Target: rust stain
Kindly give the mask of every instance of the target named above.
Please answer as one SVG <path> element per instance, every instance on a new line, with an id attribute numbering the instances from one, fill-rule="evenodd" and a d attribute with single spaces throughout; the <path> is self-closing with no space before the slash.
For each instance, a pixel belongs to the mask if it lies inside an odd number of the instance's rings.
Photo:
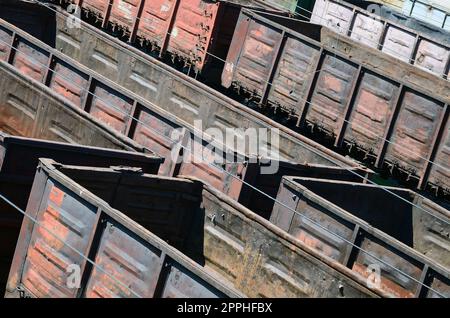
<path id="1" fill-rule="evenodd" d="M 53 185 L 50 191 L 49 198 L 49 200 L 52 202 L 56 205 L 59 206 L 61 206 L 64 198 L 65 193 L 61 190 L 54 186 Z"/>

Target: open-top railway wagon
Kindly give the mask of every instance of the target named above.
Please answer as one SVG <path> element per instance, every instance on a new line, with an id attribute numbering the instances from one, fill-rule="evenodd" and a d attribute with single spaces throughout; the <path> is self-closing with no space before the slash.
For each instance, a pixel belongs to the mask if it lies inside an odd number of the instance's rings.
<path id="1" fill-rule="evenodd" d="M 157 174 L 162 160 L 154 155 L 135 152 L 85 146 L 20 137 L 9 136 L 0 131 L 0 193 L 20 208 L 25 209 L 31 188 L 39 158 L 51 158 L 65 164 L 79 164 L 99 167 L 122 166 L 132 166 L 147 173 Z M 0 199 L 0 234 L 2 245 L 0 251 L 0 290 L 5 286 L 9 269 L 18 237 L 22 220 L 22 215 L 7 203 Z"/>
<path id="2" fill-rule="evenodd" d="M 376 186 L 346 181 L 284 176 L 277 197 L 277 201 L 271 214 L 270 221 L 308 245 L 335 259 L 341 260 L 345 263 L 351 261 L 350 257 L 355 257 L 359 252 L 349 250 L 346 240 L 365 248 L 373 249 L 375 255 L 390 254 L 383 248 L 377 248 L 378 243 L 372 244 L 369 236 L 379 242 L 384 241 L 378 234 L 369 230 L 368 224 L 404 244 L 412 248 L 445 268 L 450 269 L 450 253 L 448 252 L 450 244 L 450 216 L 449 205 L 442 207 L 410 190 L 396 187 L 386 187 L 390 192 L 395 193 L 396 197 Z M 394 270 L 379 262 L 384 271 L 391 272 L 392 276 L 397 276 Z M 360 255 L 360 260 L 367 260 L 371 258 L 366 255 Z M 361 263 L 353 267 L 361 267 Z"/>
<path id="3" fill-rule="evenodd" d="M 121 198 L 124 193 L 120 188 L 133 178 L 133 171 L 114 173 L 114 169 L 103 169 L 112 172 L 106 179 L 102 178 L 101 168 L 92 168 L 92 173 L 101 179 L 91 179 L 90 184 L 101 194 L 99 198 L 57 171 L 65 166 L 41 164 L 31 192 L 16 249 L 6 291 L 5 297 L 50 297 L 54 298 L 73 297 L 99 297 L 103 298 L 120 297 L 160 297 L 164 298 L 185 297 L 192 298 L 240 297 L 244 296 L 227 282 L 221 279 L 211 270 L 194 261 L 115 209 L 121 204 L 116 199 Z M 78 265 L 82 286 L 70 285 L 71 269 Z M 198 201 L 187 194 L 199 189 L 188 189 L 190 184 L 185 184 L 180 187 L 185 190 L 185 203 L 194 206 Z M 152 219 L 151 215 L 141 215 L 143 224 Z M 162 178 L 156 182 L 162 183 L 167 182 Z M 94 187 L 103 183 L 103 189 Z M 127 186 L 128 191 L 135 188 Z"/>

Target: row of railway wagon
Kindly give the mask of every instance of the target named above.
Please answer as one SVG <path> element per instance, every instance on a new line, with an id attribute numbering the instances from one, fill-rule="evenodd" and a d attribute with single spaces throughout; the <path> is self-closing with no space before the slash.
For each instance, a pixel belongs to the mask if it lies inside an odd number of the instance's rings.
<path id="1" fill-rule="evenodd" d="M 424 0 L 382 0 L 373 2 L 329 0 L 248 0 L 238 1 L 184 0 L 131 0 L 23 1 L 0 0 L 0 283 L 5 297 L 404 297 L 450 297 L 450 108 L 450 25 L 448 4 L 431 4 Z M 210 128 L 224 133 L 234 127 L 234 138 L 245 140 L 247 128 L 267 129 L 271 152 L 262 153 L 260 149 L 236 149 L 207 133 Z M 80 274 L 79 284 L 71 284 L 75 270 Z M 274 166 L 278 168 L 268 175 L 267 169 Z M 202 131 L 195 125 L 201 119 Z"/>

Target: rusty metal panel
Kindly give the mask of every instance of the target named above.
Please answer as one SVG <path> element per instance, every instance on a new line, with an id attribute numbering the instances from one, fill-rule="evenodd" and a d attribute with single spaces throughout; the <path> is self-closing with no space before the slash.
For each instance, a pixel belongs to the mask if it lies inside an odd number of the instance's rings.
<path id="1" fill-rule="evenodd" d="M 316 85 L 315 85 L 307 112 L 306 119 L 333 134 L 337 135 L 342 124 L 346 109 L 347 104 L 350 100 L 353 83 L 358 74 L 358 67 L 354 64 L 341 58 L 333 56 L 331 53 L 327 53 L 323 60 L 318 76 Z"/>
<path id="2" fill-rule="evenodd" d="M 399 93 L 399 85 L 391 80 L 382 77 L 371 72 L 364 72 L 360 80 L 355 99 L 352 106 L 352 111 L 348 120 L 349 122 L 343 138 L 350 142 L 355 142 L 361 147 L 378 154 L 383 143 L 382 139 L 385 135 L 389 127 L 390 119 L 395 110 L 397 97 Z"/>
<path id="3" fill-rule="evenodd" d="M 221 78 L 221 83 L 223 87 L 229 88 L 232 84 L 234 80 L 235 72 L 236 68 L 235 67 L 240 61 L 240 57 L 242 50 L 242 46 L 243 46 L 248 34 L 248 30 L 251 20 L 247 17 L 241 12 L 238 18 L 226 59 Z"/>
<path id="4" fill-rule="evenodd" d="M 129 62 L 124 60 L 119 59 L 117 52 L 110 50 L 107 40 L 100 39 L 96 39 L 95 41 L 86 43 L 86 53 L 82 53 L 84 48 L 82 46 L 81 57 L 80 57 L 83 61 L 86 59 L 88 60 L 84 63 L 89 65 L 89 68 L 96 72 L 103 74 L 108 78 L 112 78 L 117 81 L 120 76 L 121 64 Z"/>
<path id="5" fill-rule="evenodd" d="M 95 267 L 92 272 L 88 280 L 84 296 L 90 298 L 133 298 L 137 296 L 130 291 L 132 291 L 141 297 L 149 298 L 153 296 L 159 276 L 162 264 L 161 255 L 161 251 L 157 249 L 149 244 L 145 244 L 137 237 L 115 222 L 105 221 L 104 229 L 99 240 L 99 247 L 95 259 L 95 264 L 106 270 L 106 274 Z M 117 280 L 129 288 L 128 290 L 121 284 L 114 281 Z M 111 276 L 116 278 L 111 280 Z"/>
<path id="6" fill-rule="evenodd" d="M 15 46 L 16 48 L 12 64 L 22 73 L 27 76 L 42 83 L 46 74 L 49 61 L 49 56 L 48 52 L 24 39 L 19 38 Z"/>
<path id="7" fill-rule="evenodd" d="M 346 251 L 348 247 L 347 241 L 351 239 L 354 229 L 354 225 L 331 213 L 326 208 L 320 207 L 314 207 L 314 203 L 309 203 L 306 198 L 302 198 L 301 204 L 297 205 L 297 209 L 301 211 L 301 215 L 294 215 L 292 221 L 289 232 L 294 237 L 308 246 L 319 251 L 325 255 L 339 262 L 344 262 Z"/>
<path id="8" fill-rule="evenodd" d="M 264 88 L 267 84 L 273 64 L 277 54 L 277 49 L 282 39 L 282 32 L 270 26 L 258 22 L 251 19 L 247 28 L 245 20 L 243 17 L 239 20 L 244 22 L 242 27 L 236 29 L 234 36 L 239 38 L 241 35 L 237 32 L 246 32 L 243 44 L 235 49 L 239 49 L 240 53 L 237 60 L 232 67 L 234 70 L 233 82 L 242 87 L 249 92 L 258 96 L 262 97 Z M 236 54 L 231 51 L 234 47 L 230 47 L 230 54 Z"/>
<path id="9" fill-rule="evenodd" d="M 389 246 L 384 242 L 376 238 L 369 234 L 365 234 L 361 239 L 360 247 L 369 253 L 358 250 L 356 258 L 354 262 L 351 266 L 353 271 L 359 273 L 362 277 L 366 278 L 372 273 L 367 267 L 377 265 L 381 268 L 380 287 L 394 297 L 403 298 L 413 298 L 418 287 L 417 281 L 420 281 L 423 265 L 404 254 L 400 251 Z M 406 274 L 399 273 L 399 270 Z M 380 258 L 383 262 L 379 262 Z"/>
<path id="10" fill-rule="evenodd" d="M 177 13 L 175 17 L 173 27 L 170 31 L 170 36 L 167 50 L 173 54 L 193 63 L 199 69 L 201 69 L 206 59 L 206 53 L 208 50 L 211 38 L 219 11 L 220 2 L 209 2 L 202 0 L 184 0 L 180 2 Z"/>
<path id="11" fill-rule="evenodd" d="M 288 235 L 284 235 L 283 231 L 271 226 L 267 221 L 262 219 L 249 211 L 241 208 L 230 200 L 219 196 L 210 189 L 205 189 L 203 196 L 203 205 L 205 209 L 204 249 L 205 263 L 245 293 L 248 297 L 374 297 L 369 293 L 364 292 L 335 270 L 330 271 L 328 266 L 332 263 L 339 267 L 336 262 L 331 262 L 317 256 L 317 252 L 309 248 L 304 244 Z M 340 294 L 337 282 L 341 282 L 345 290 L 344 295 Z"/>
<path id="12" fill-rule="evenodd" d="M 383 32 L 384 24 L 379 20 L 361 13 L 356 13 L 353 27 L 351 31 L 350 37 L 356 41 L 360 42 L 367 45 L 371 47 L 378 48 L 381 38 Z"/>
<path id="13" fill-rule="evenodd" d="M 176 162 L 173 160 L 178 158 L 178 154 L 181 146 L 179 143 L 183 137 L 183 133 L 178 134 L 176 130 L 181 128 L 154 112 L 143 107 L 138 107 L 136 127 L 132 135 L 134 140 L 145 147 L 151 149 L 165 159 L 165 160 L 159 171 L 159 175 L 173 176 Z M 178 150 L 174 148 L 178 146 Z"/>
<path id="14" fill-rule="evenodd" d="M 415 65 L 432 72 L 440 75 L 444 75 L 447 70 L 446 69 L 450 56 L 450 49 L 435 43 L 422 39 L 418 45 L 416 57 Z"/>
<path id="15" fill-rule="evenodd" d="M 447 234 L 450 228 L 450 218 L 449 205 L 444 203 L 440 206 L 410 190 L 389 187 L 387 192 L 382 188 L 367 184 L 321 179 L 287 177 L 282 181 L 277 197 L 280 202 L 301 213 L 310 210 L 320 215 L 323 209 L 342 215 L 333 205 L 337 206 L 356 217 L 353 221 L 363 227 L 365 222 L 375 228 L 426 256 L 435 262 L 444 266 L 448 266 L 450 259 L 447 252 L 449 243 Z M 281 204 L 276 204 L 270 221 L 286 231 L 291 231 L 291 226 L 295 226 L 295 218 L 292 210 L 287 209 Z M 304 194 L 307 189 L 319 197 Z M 397 226 L 402 223 L 402 227 Z"/>
<path id="16" fill-rule="evenodd" d="M 141 2 L 146 0 L 113 0 L 112 2 L 110 15 L 109 20 L 110 23 L 117 25 L 121 28 L 125 29 L 129 32 L 133 32 L 133 27 L 135 22 L 138 17 L 139 10 L 140 8 Z"/>
<path id="17" fill-rule="evenodd" d="M 386 152 L 385 159 L 386 161 L 397 164 L 408 171 L 416 171 L 417 175 L 421 175 L 428 156 L 432 149 L 435 134 L 439 128 L 441 118 L 444 110 L 442 104 L 428 97 L 419 94 L 413 91 L 406 91 L 402 97 L 399 114 L 395 123 L 389 145 Z"/>
<path id="18" fill-rule="evenodd" d="M 102 83 L 96 83 L 92 91 L 92 99 L 89 108 L 89 113 L 102 122 L 106 123 L 109 126 L 121 133 L 126 133 L 127 126 L 131 120 L 133 108 L 133 100 L 130 98 Z"/>
<path id="19" fill-rule="evenodd" d="M 196 177 L 220 191 L 229 195 L 234 199 L 238 199 L 242 185 L 239 181 L 235 181 L 234 176 L 243 176 L 246 164 L 243 159 L 239 159 L 235 162 L 228 160 L 234 160 L 234 154 L 231 154 L 223 148 L 225 146 L 202 140 L 197 137 L 192 136 L 188 145 L 188 149 L 186 154 L 187 160 L 183 160 L 179 172 L 180 175 L 192 176 Z"/>
<path id="20" fill-rule="evenodd" d="M 1 103 L 0 101 L 0 130 L 12 135 L 25 136 L 32 136 L 39 111 L 40 96 L 36 91 L 25 82 L 14 80 L 13 76 L 8 76 L 5 71 L 2 70 L 2 76 L 0 77 L 2 81 L 2 89 L 0 92 Z"/>
<path id="21" fill-rule="evenodd" d="M 7 61 L 10 50 L 10 46 L 12 45 L 12 32 L 7 29 L 0 26 L 0 60 L 5 61 Z"/>
<path id="22" fill-rule="evenodd" d="M 49 180 L 46 186 L 46 195 L 43 199 L 39 210 L 37 219 L 39 223 L 32 228 L 32 234 L 22 272 L 21 281 L 25 287 L 36 297 L 44 298 L 49 297 L 74 297 L 77 292 L 77 288 L 68 288 L 67 284 L 69 273 L 65 270 L 72 264 L 82 265 L 83 258 L 67 246 L 67 244 L 86 254 L 91 232 L 95 226 L 96 210 L 94 206 L 79 200 L 76 195 L 66 188 Z M 64 240 L 64 242 L 54 237 L 47 229 L 51 229 L 53 233 Z"/>
<path id="23" fill-rule="evenodd" d="M 299 194 L 295 191 L 287 189 L 280 190 L 278 197 L 279 201 L 285 203 L 295 211 L 299 213 L 298 214 L 276 203 L 270 221 L 283 229 L 308 246 L 341 263 L 345 263 L 346 252 L 348 248 L 347 241 L 351 240 L 355 225 L 336 214 L 334 214 L 326 207 L 319 205 L 315 202 L 310 200 L 308 196 L 304 194 Z"/>
<path id="24" fill-rule="evenodd" d="M 54 12 L 34 2 L 26 1 L 2 0 L 0 15 L 0 19 L 3 19 L 16 26 L 25 32 L 26 32 L 32 36 L 37 38 L 49 45 L 53 47 L 55 40 L 55 16 Z M 7 43 L 11 46 L 11 41 Z"/>
<path id="25" fill-rule="evenodd" d="M 302 114 L 302 110 L 298 106 L 303 104 L 304 100 L 308 93 L 308 86 L 315 74 L 315 69 L 316 63 L 320 56 L 320 49 L 306 41 L 292 37 L 288 37 L 285 43 L 283 50 L 281 54 L 280 61 L 276 66 L 277 67 L 270 90 L 268 99 L 269 103 L 279 106 L 291 112 L 298 114 Z"/>
<path id="26" fill-rule="evenodd" d="M 279 188 L 276 199 L 284 204 L 282 205 L 277 202 L 274 205 L 274 207 L 270 216 L 270 222 L 274 224 L 283 230 L 289 232 L 291 225 L 292 220 L 294 217 L 295 213 L 299 200 L 299 196 L 294 194 L 295 190 L 289 186 L 290 185 L 282 181 Z"/>
<path id="27" fill-rule="evenodd" d="M 47 85 L 54 91 L 79 107 L 83 108 L 87 95 L 88 97 L 89 83 L 89 76 L 81 72 L 63 61 L 56 59 L 53 69 L 50 75 L 50 83 Z"/>
<path id="28" fill-rule="evenodd" d="M 137 36 L 142 40 L 148 41 L 160 49 L 163 47 L 166 37 L 169 36 L 170 28 L 175 10 L 179 1 L 180 0 L 153 0 L 151 1 L 144 1 L 143 10 L 139 21 L 139 25 L 137 31 Z"/>

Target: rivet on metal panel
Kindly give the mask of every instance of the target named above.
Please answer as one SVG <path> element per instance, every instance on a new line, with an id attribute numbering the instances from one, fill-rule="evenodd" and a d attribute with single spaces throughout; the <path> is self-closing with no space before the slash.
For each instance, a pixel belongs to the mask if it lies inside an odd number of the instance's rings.
<path id="1" fill-rule="evenodd" d="M 225 214 L 221 214 L 222 219 L 225 220 Z"/>
<path id="2" fill-rule="evenodd" d="M 296 200 L 297 198 L 296 194 L 295 196 L 294 194 L 292 197 L 293 200 Z"/>

